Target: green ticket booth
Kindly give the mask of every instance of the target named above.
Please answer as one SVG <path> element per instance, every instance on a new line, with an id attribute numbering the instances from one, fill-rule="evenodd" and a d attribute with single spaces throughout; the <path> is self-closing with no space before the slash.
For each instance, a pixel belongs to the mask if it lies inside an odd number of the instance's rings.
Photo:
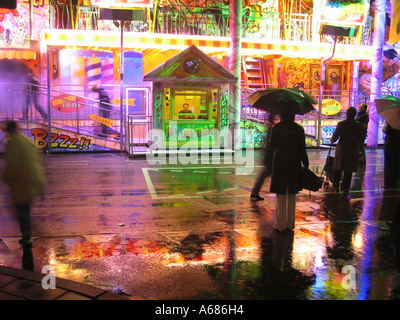
<path id="1" fill-rule="evenodd" d="M 229 89 L 231 83 L 236 83 L 237 79 L 233 74 L 213 59 L 200 50 L 196 46 L 192 45 L 145 75 L 144 81 L 152 81 L 153 101 L 153 128 L 163 130 L 165 137 L 165 148 L 178 147 L 185 145 L 204 147 L 212 147 L 219 144 L 219 133 L 223 130 L 229 128 Z"/>

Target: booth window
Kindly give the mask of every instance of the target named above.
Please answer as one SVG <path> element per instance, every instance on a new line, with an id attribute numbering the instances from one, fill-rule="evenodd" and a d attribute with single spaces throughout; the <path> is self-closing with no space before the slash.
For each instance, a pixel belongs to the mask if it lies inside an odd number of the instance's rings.
<path id="1" fill-rule="evenodd" d="M 173 119 L 180 120 L 209 120 L 209 94 L 208 90 L 177 90 L 176 88 L 175 92 L 174 107 L 174 114 Z"/>

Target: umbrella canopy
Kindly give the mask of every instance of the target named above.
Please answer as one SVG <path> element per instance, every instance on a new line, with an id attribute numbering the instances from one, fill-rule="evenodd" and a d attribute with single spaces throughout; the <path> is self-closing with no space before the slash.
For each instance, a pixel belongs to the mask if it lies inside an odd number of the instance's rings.
<path id="1" fill-rule="evenodd" d="M 315 110 L 313 105 L 318 103 L 310 96 L 301 90 L 284 88 L 267 88 L 269 89 L 258 90 L 247 98 L 252 107 L 270 112 L 274 114 L 300 114 L 302 115 Z"/>
<path id="2" fill-rule="evenodd" d="M 378 112 L 386 121 L 391 127 L 395 129 L 400 130 L 400 99 L 397 98 L 392 96 L 384 96 L 384 97 L 376 99 L 375 100 Z"/>

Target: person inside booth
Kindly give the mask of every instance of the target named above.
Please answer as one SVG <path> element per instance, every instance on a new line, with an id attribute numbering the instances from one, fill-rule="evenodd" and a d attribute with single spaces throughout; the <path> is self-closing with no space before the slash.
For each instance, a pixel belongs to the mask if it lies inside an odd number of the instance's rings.
<path id="1" fill-rule="evenodd" d="M 190 110 L 189 109 L 189 105 L 188 103 L 184 103 L 183 106 L 183 108 L 180 112 L 179 110 L 179 114 L 187 114 L 185 115 L 179 115 L 179 119 L 193 119 L 196 118 L 192 115 L 187 115 L 190 114 L 194 113 Z"/>

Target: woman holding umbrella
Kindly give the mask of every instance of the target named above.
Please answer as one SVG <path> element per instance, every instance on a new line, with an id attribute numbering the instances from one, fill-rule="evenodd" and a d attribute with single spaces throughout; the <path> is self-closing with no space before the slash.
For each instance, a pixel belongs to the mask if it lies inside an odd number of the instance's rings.
<path id="1" fill-rule="evenodd" d="M 270 192 L 276 193 L 276 207 L 273 227 L 278 231 L 282 231 L 294 229 L 295 223 L 296 199 L 296 195 L 302 188 L 301 178 L 302 170 L 301 164 L 308 168 L 309 162 L 306 150 L 305 135 L 304 128 L 295 122 L 295 114 L 299 114 L 303 115 L 316 109 L 312 106 L 317 103 L 313 98 L 301 90 L 285 88 L 267 88 L 269 89 L 258 90 L 247 98 L 252 107 L 264 110 L 274 114 L 280 114 L 281 121 L 273 126 L 270 131 L 269 142 L 268 147 L 273 155 L 272 160 L 272 173 L 270 187 Z M 256 197 L 253 193 L 251 196 L 254 200 L 263 200 Z"/>
<path id="2" fill-rule="evenodd" d="M 276 193 L 276 201 L 274 221 L 273 227 L 278 231 L 282 231 L 294 229 L 295 225 L 296 195 L 302 188 L 301 183 L 301 162 L 306 167 L 310 166 L 306 149 L 304 128 L 295 122 L 295 114 L 281 114 L 281 121 L 272 127 L 270 136 L 269 147 L 273 150 L 272 173 L 270 188 L 270 192 Z"/>

